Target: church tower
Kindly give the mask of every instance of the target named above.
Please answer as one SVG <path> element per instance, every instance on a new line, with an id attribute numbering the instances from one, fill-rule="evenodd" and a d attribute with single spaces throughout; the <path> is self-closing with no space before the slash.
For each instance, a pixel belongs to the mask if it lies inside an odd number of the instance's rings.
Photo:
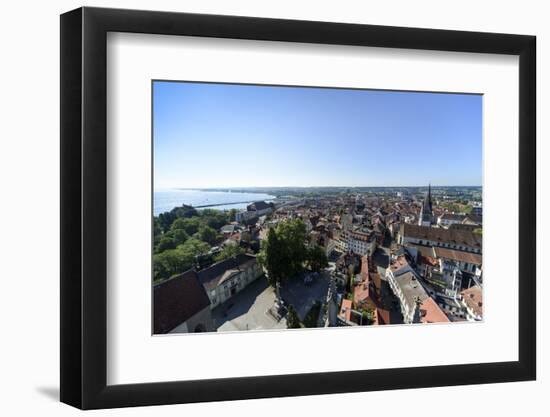
<path id="1" fill-rule="evenodd" d="M 419 218 L 419 226 L 431 226 L 434 222 L 431 193 L 431 185 L 429 183 L 428 192 L 424 200 Z"/>

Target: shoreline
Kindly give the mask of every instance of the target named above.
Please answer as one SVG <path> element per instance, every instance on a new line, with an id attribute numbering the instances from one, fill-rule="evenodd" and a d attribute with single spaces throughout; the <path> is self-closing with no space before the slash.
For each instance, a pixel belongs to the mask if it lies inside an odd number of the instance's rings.
<path id="1" fill-rule="evenodd" d="M 243 192 L 230 192 L 219 190 L 215 190 L 185 189 L 162 190 L 155 191 L 153 195 L 153 215 L 156 217 L 162 213 L 169 212 L 184 205 L 199 210 L 210 209 L 222 211 L 228 211 L 233 209 L 244 210 L 246 206 L 257 201 L 273 202 L 277 200 L 279 196 L 262 192 Z M 179 195 L 181 191 L 190 191 L 198 194 L 205 193 L 206 197 L 197 199 L 192 193 L 186 198 L 186 192 Z M 166 193 L 169 197 L 165 199 L 161 196 Z M 222 195 L 218 197 L 212 193 L 218 193 Z M 157 200 L 157 193 L 160 197 Z M 173 193 L 173 198 L 169 195 Z"/>

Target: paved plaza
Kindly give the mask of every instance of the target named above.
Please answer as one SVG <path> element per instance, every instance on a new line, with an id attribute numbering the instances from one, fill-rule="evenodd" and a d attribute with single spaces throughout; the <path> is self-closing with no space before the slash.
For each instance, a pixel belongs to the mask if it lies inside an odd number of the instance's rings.
<path id="1" fill-rule="evenodd" d="M 330 281 L 330 274 L 327 270 L 322 273 L 316 274 L 311 274 L 307 273 L 296 279 L 289 280 L 281 289 L 281 296 L 287 305 L 292 305 L 296 310 L 300 320 L 303 320 L 313 305 L 318 301 L 325 303 Z M 306 284 L 304 281 L 306 274 L 312 277 L 311 282 Z"/>
<path id="2" fill-rule="evenodd" d="M 264 276 L 252 283 L 225 303 L 217 307 L 212 311 L 214 322 L 218 332 L 250 330 L 287 329 L 285 317 L 278 322 L 269 311 L 274 304 L 276 297 L 275 291 L 268 283 Z M 306 284 L 304 280 L 305 275 L 292 279 L 281 288 L 281 296 L 286 303 L 293 305 L 302 321 L 313 305 L 318 301 L 325 302 L 330 280 L 330 273 L 326 270 L 324 273 L 312 275 L 312 281 Z"/>
<path id="3" fill-rule="evenodd" d="M 268 311 L 273 305 L 276 297 L 275 292 L 268 284 L 267 279 L 263 276 L 252 283 L 225 303 L 217 307 L 212 311 L 215 325 L 218 332 L 230 331 L 253 330 L 282 329 L 287 329 L 285 317 L 278 322 Z"/>

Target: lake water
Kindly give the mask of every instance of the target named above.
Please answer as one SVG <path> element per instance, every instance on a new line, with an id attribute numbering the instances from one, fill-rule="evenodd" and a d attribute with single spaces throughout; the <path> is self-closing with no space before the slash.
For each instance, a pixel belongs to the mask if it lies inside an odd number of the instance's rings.
<path id="1" fill-rule="evenodd" d="M 269 201 L 275 199 L 275 196 L 263 193 L 226 192 L 193 190 L 182 190 L 172 189 L 170 190 L 160 190 L 154 192 L 154 215 L 156 216 L 161 213 L 169 211 L 176 207 L 181 206 L 184 204 L 194 206 L 194 207 L 208 205 L 213 205 L 209 208 L 220 210 L 239 209 L 245 209 L 248 204 L 255 201 Z"/>

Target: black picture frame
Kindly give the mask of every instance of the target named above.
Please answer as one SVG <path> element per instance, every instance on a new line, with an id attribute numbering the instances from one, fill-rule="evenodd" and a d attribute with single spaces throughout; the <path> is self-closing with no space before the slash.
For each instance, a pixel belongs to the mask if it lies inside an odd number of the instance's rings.
<path id="1" fill-rule="evenodd" d="M 534 380 L 536 376 L 536 160 L 535 120 L 536 96 L 536 38 L 532 36 L 288 20 L 163 12 L 92 8 L 85 7 L 63 14 L 61 18 L 61 332 L 61 401 L 79 408 L 88 409 L 292 396 Z M 267 376 L 107 386 L 107 368 L 106 309 L 107 180 L 106 41 L 108 32 L 121 32 L 329 44 L 515 55 L 519 56 L 519 260 L 519 361 L 507 362 Z"/>

